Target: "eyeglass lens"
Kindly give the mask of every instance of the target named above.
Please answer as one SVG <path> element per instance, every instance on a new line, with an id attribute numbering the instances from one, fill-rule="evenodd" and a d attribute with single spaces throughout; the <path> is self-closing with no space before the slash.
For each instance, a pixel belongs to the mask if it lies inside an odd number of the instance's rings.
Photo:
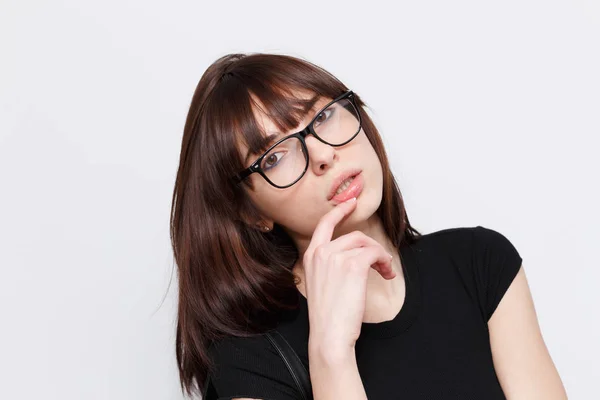
<path id="1" fill-rule="evenodd" d="M 278 186 L 287 186 L 298 180 L 306 168 L 309 160 L 303 149 L 300 139 L 296 137 L 292 137 L 285 140 L 267 153 L 261 162 L 262 171 L 272 183 Z M 319 138 L 332 145 L 340 145 L 351 139 L 358 133 L 360 126 L 358 112 L 350 99 L 345 98 L 335 102 L 319 113 L 313 124 L 314 131 Z"/>

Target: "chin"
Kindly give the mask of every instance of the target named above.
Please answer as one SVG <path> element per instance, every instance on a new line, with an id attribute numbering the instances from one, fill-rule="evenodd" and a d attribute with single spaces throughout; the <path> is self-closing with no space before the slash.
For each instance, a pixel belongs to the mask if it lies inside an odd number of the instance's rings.
<path id="1" fill-rule="evenodd" d="M 353 224 L 360 223 L 366 221 L 374 215 L 378 209 L 381 203 L 382 197 L 381 191 L 379 191 L 379 195 L 373 191 L 365 187 L 364 189 L 357 199 L 357 204 L 355 210 L 347 217 L 347 221 L 351 221 Z"/>
<path id="2" fill-rule="evenodd" d="M 366 192 L 369 195 L 362 199 L 362 205 L 360 202 L 356 205 L 360 208 L 361 213 L 369 217 L 377 211 L 381 203 L 382 197 L 381 195 L 377 196 L 373 193 Z"/>

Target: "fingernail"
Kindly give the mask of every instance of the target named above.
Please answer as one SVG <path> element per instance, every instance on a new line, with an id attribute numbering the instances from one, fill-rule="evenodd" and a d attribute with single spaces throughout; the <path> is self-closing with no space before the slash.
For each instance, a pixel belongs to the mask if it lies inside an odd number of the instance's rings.
<path id="1" fill-rule="evenodd" d="M 356 197 L 354 197 L 352 198 L 347 200 L 347 202 L 350 202 L 348 203 L 355 201 L 356 199 Z"/>

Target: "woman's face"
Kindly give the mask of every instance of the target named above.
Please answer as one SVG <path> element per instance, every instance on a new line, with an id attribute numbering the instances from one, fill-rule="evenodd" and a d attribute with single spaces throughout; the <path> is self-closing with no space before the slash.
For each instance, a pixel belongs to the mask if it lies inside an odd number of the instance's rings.
<path id="1" fill-rule="evenodd" d="M 363 187 L 357 198 L 357 206 L 353 213 L 335 229 L 339 234 L 346 233 L 356 229 L 366 229 L 370 218 L 376 211 L 381 203 L 383 186 L 382 167 L 378 157 L 362 128 L 357 136 L 351 142 L 339 147 L 334 147 L 317 140 L 312 134 L 306 137 L 309 160 L 308 168 L 302 178 L 292 186 L 284 189 L 277 188 L 268 183 L 259 173 L 250 174 L 250 178 L 254 186 L 254 190 L 247 189 L 248 194 L 263 216 L 262 224 L 272 227 L 274 223 L 281 225 L 294 239 L 310 238 L 320 218 L 340 202 L 328 198 L 336 179 L 347 171 L 356 169 L 360 171 Z M 263 125 L 265 132 L 278 132 L 277 128 L 267 116 L 256 109 L 255 113 L 258 123 Z M 306 127 L 315 115 L 309 113 L 295 129 L 283 133 L 277 140 L 284 136 L 297 132 Z M 331 99 L 322 97 L 314 107 L 314 114 L 323 108 Z M 252 154 L 245 168 L 258 158 L 261 154 Z M 242 158 L 246 159 L 247 147 L 240 145 Z"/>

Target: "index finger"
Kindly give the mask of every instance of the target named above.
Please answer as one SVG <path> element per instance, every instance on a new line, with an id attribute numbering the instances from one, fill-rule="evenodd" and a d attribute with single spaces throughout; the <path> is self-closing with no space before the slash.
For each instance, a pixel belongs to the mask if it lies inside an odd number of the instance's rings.
<path id="1" fill-rule="evenodd" d="M 306 252 L 312 251 L 312 248 L 324 243 L 330 242 L 336 225 L 355 207 L 357 201 L 355 197 L 338 205 L 321 217 L 314 231 L 309 245 Z"/>

